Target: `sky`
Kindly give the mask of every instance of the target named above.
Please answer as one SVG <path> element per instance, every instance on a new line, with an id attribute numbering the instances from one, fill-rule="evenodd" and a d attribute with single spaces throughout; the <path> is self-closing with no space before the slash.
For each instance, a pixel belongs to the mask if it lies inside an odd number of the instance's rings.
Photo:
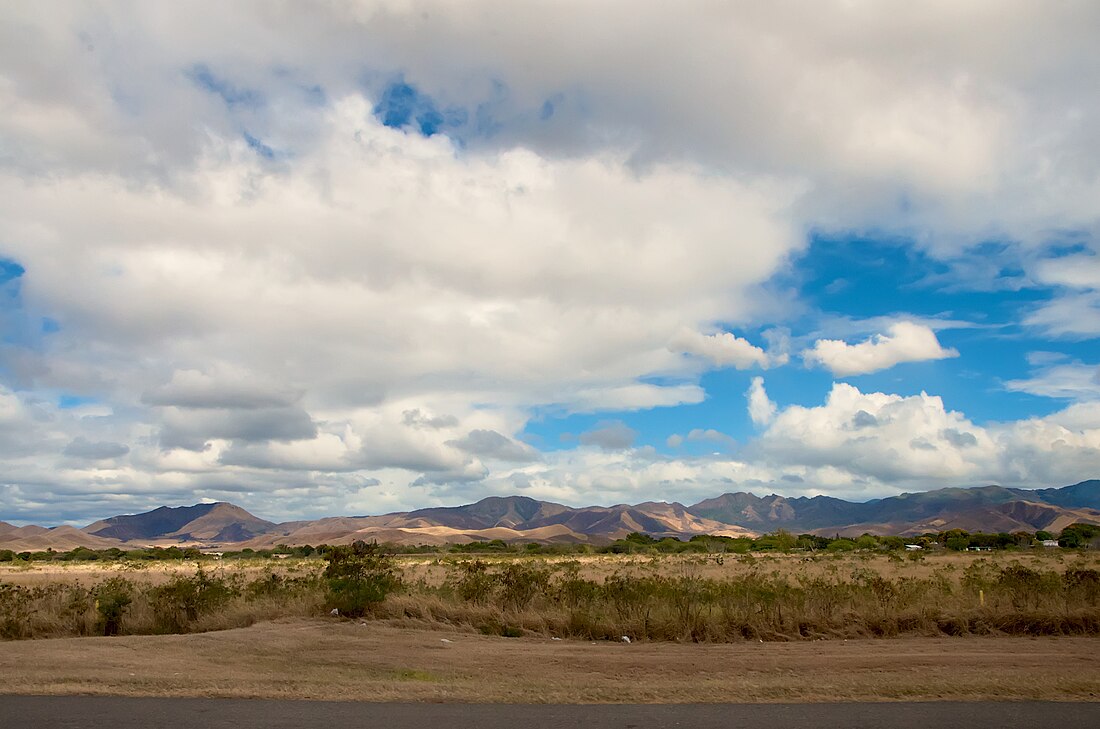
<path id="1" fill-rule="evenodd" d="M 732 490 L 862 500 L 949 486 L 1055 487 L 1100 476 L 1100 4 L 1084 1 L 666 3 L 478 0 L 285 3 L 12 3 L 0 18 L 0 519 L 14 523 L 77 524 L 160 506 L 228 500 L 272 520 L 381 513 L 516 494 L 577 506 L 663 500 L 688 504 Z"/>

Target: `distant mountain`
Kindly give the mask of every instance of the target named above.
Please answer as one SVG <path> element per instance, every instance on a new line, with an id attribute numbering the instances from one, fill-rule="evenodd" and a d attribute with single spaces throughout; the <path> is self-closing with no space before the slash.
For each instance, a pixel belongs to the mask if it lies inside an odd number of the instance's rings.
<path id="1" fill-rule="evenodd" d="M 88 525 L 83 531 L 91 535 L 127 541 L 140 540 L 175 539 L 182 542 L 189 541 L 237 542 L 247 540 L 264 533 L 274 527 L 273 523 L 258 518 L 241 508 L 225 502 L 182 507 L 162 507 L 141 514 L 117 516 Z"/>
<path id="2" fill-rule="evenodd" d="M 1100 480 L 1088 480 L 1067 487 L 1041 489 L 1031 492 L 1016 490 L 1020 494 L 1034 494 L 1044 503 L 1073 508 L 1087 508 L 1100 510 Z"/>
<path id="3" fill-rule="evenodd" d="M 577 533 L 613 540 L 635 532 L 647 533 L 656 537 L 708 534 L 742 535 L 751 534 L 750 530 L 698 516 L 691 513 L 680 503 L 649 502 L 632 506 L 624 504 L 608 507 L 588 507 L 580 509 L 569 509 L 553 515 L 528 522 L 524 528 L 538 528 L 556 525 L 565 527 Z"/>
<path id="4" fill-rule="evenodd" d="M 1100 523 L 1100 480 L 1091 480 L 1065 487 L 1030 490 L 993 486 L 939 489 L 856 503 L 825 496 L 789 498 L 777 495 L 760 497 L 746 492 L 728 493 L 687 506 L 679 503 L 654 502 L 575 508 L 522 496 L 490 497 L 464 506 L 428 508 L 374 516 L 338 517 L 273 524 L 229 503 L 159 508 L 142 514 L 114 516 L 79 530 L 71 528 L 16 527 L 0 521 L 0 547 L 27 549 L 69 549 L 75 546 L 117 546 L 125 543 L 150 544 L 193 543 L 198 545 L 263 548 L 277 545 L 338 544 L 364 539 L 411 544 L 442 544 L 494 539 L 551 543 L 607 543 L 637 531 L 660 537 L 688 538 L 700 534 L 751 536 L 779 529 L 828 535 L 892 534 L 911 535 L 957 528 L 972 532 L 1057 531 L 1074 522 Z"/>
<path id="5" fill-rule="evenodd" d="M 28 551 L 44 551 L 50 549 L 57 551 L 67 551 L 80 547 L 86 547 L 92 549 L 105 549 L 122 546 L 122 542 L 112 539 L 93 536 L 71 526 L 60 526 L 49 529 L 34 525 L 18 528 L 5 525 L 12 528 L 0 530 L 0 547 L 17 552 Z"/>
<path id="6" fill-rule="evenodd" d="M 662 502 L 604 507 L 573 508 L 520 496 L 492 497 L 464 506 L 431 508 L 371 517 L 335 517 L 309 522 L 293 522 L 277 525 L 267 533 L 246 542 L 247 546 L 257 548 L 286 544 L 291 545 L 352 542 L 358 539 L 417 544 L 461 543 L 492 540 L 567 543 L 606 543 L 635 532 L 644 532 L 660 537 L 666 536 L 687 537 L 698 534 L 752 535 L 752 531 L 692 515 L 683 505 Z"/>
<path id="7" fill-rule="evenodd" d="M 394 526 L 417 526 L 422 525 L 445 526 L 460 529 L 481 529 L 497 527 L 516 528 L 526 523 L 573 511 L 568 507 L 550 502 L 545 502 L 521 496 L 485 498 L 473 504 L 455 507 L 426 508 L 413 511 L 396 518 L 387 525 Z"/>
<path id="8" fill-rule="evenodd" d="M 718 521 L 761 531 L 770 531 L 781 528 L 799 532 L 905 534 L 956 528 L 991 531 L 1037 530 L 1057 522 L 1065 509 L 1068 517 L 1089 521 L 1100 518 L 1100 512 L 1092 514 L 1093 504 L 1100 505 L 1100 481 L 1093 480 L 1057 489 L 1011 489 L 995 486 L 968 488 L 947 488 L 924 492 L 911 493 L 863 502 L 851 502 L 826 496 L 789 498 L 773 495 L 761 498 L 749 493 L 730 493 L 689 506 L 689 512 Z M 1012 518 L 1011 514 L 1028 513 L 1022 507 L 1006 507 L 1013 504 L 1045 504 L 1047 509 L 1033 512 L 1031 520 Z"/>

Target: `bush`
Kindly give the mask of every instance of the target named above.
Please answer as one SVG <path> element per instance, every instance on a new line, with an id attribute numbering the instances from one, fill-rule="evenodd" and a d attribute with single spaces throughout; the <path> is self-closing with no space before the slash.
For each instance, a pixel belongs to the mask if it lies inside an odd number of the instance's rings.
<path id="1" fill-rule="evenodd" d="M 29 590 L 15 586 L 0 584 L 0 638 L 13 639 L 30 637 L 29 620 L 32 613 L 31 598 Z"/>
<path id="2" fill-rule="evenodd" d="M 383 552 L 376 542 L 368 543 L 357 541 L 351 545 L 331 547 L 323 557 L 328 563 L 324 575 L 328 583 L 329 604 L 342 614 L 352 617 L 363 616 L 401 586 L 392 556 Z"/>
<path id="3" fill-rule="evenodd" d="M 537 595 L 545 594 L 548 590 L 550 579 L 550 573 L 546 570 L 533 565 L 516 562 L 512 562 L 504 567 L 498 578 L 501 590 L 501 600 L 505 605 L 517 610 L 526 608 Z"/>
<path id="4" fill-rule="evenodd" d="M 169 633 L 187 632 L 191 624 L 203 614 L 220 607 L 239 594 L 239 590 L 226 580 L 216 576 L 211 576 L 200 568 L 193 577 L 177 576 L 164 585 L 153 589 L 150 594 L 158 630 Z"/>
<path id="5" fill-rule="evenodd" d="M 133 584 L 122 577 L 113 577 L 94 589 L 95 605 L 97 616 L 96 630 L 106 636 L 119 635 L 122 630 L 124 616 L 133 599 Z"/>
<path id="6" fill-rule="evenodd" d="M 496 576 L 488 571 L 488 566 L 483 560 L 475 560 L 459 563 L 459 573 L 453 585 L 455 591 L 464 601 L 479 604 L 487 602 L 491 596 L 496 584 Z"/>

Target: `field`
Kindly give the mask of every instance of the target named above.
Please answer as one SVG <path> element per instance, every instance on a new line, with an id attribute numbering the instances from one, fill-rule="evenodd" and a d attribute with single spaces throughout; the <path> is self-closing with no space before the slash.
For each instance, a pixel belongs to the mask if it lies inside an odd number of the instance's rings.
<path id="1" fill-rule="evenodd" d="M 336 618 L 327 612 L 345 596 L 334 592 L 321 560 L 80 564 L 37 563 L 0 568 L 0 629 L 7 638 L 52 638 L 6 641 L 0 651 L 3 692 L 283 697 L 388 700 L 533 701 L 746 701 L 1028 698 L 1093 700 L 1100 695 L 1100 670 L 1093 659 L 1100 645 L 1100 556 L 1094 552 L 1036 551 L 888 556 L 880 554 L 642 555 L 570 558 L 411 556 L 381 562 L 401 583 Z"/>

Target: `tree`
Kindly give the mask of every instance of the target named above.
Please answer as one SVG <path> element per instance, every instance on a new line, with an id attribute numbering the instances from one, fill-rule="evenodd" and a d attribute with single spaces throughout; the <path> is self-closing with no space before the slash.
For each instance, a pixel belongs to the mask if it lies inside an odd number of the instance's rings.
<path id="1" fill-rule="evenodd" d="M 1080 548 L 1089 546 L 1092 542 L 1100 537 L 1100 526 L 1083 523 L 1076 523 L 1068 526 L 1062 531 L 1058 538 L 1058 542 L 1060 546 L 1070 548 Z"/>

